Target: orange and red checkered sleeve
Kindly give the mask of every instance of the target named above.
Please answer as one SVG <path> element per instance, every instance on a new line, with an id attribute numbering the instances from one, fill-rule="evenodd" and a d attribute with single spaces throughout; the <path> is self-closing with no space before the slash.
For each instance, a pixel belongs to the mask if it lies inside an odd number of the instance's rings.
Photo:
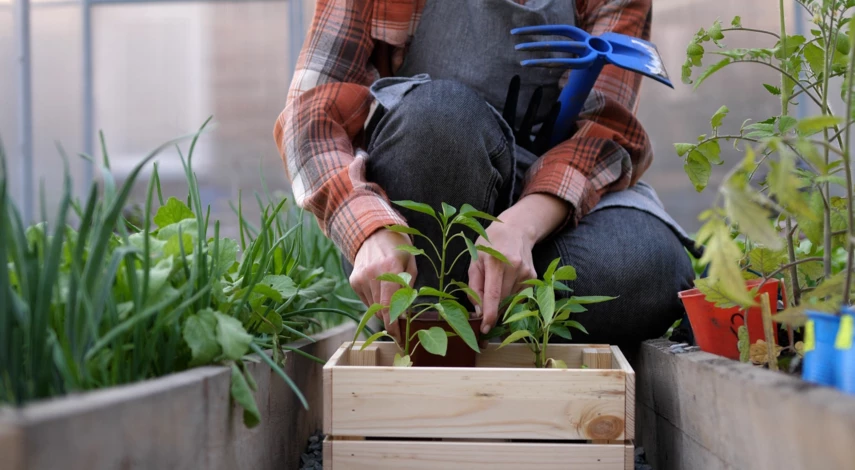
<path id="1" fill-rule="evenodd" d="M 642 75 L 606 64 L 577 121 L 578 130 L 572 137 L 553 148 L 532 165 L 525 179 L 523 196 L 534 193 L 544 193 L 556 196 L 570 203 L 572 208 L 566 223 L 575 224 L 594 207 L 605 193 L 625 189 L 636 183 L 652 162 L 653 156 L 649 138 L 635 114 L 642 79 Z M 607 32 L 614 32 L 649 40 L 651 27 L 651 0 L 577 0 L 577 26 L 597 36 Z"/>
<path id="2" fill-rule="evenodd" d="M 355 150 L 353 143 L 362 132 L 372 101 L 368 88 L 377 77 L 376 68 L 370 63 L 375 41 L 371 37 L 371 21 L 375 8 L 374 1 L 318 0 L 311 26 L 298 59 L 285 108 L 275 123 L 274 136 L 290 180 L 296 203 L 315 215 L 321 228 L 352 263 L 365 238 L 388 224 L 405 224 L 404 220 L 391 206 L 383 190 L 366 179 L 365 153 Z"/>

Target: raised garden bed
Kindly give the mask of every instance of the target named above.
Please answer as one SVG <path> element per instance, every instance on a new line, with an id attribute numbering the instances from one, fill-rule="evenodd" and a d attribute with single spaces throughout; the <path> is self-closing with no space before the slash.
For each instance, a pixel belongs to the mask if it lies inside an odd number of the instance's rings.
<path id="1" fill-rule="evenodd" d="M 359 342 L 350 350 L 348 342 L 341 346 L 324 368 L 324 468 L 336 470 L 429 469 L 458 468 L 491 470 L 529 468 L 550 469 L 632 469 L 634 464 L 634 372 L 618 348 L 605 345 L 550 345 L 550 355 L 566 362 L 568 369 L 533 369 L 531 352 L 525 344 L 512 344 L 498 350 L 494 344 L 483 350 L 475 368 L 443 368 L 391 367 L 398 348 L 392 343 L 374 343 L 361 352 Z"/>
<path id="2" fill-rule="evenodd" d="M 855 463 L 855 398 L 830 388 L 813 385 L 795 377 L 741 363 L 701 351 L 675 354 L 668 349 L 674 344 L 662 339 L 642 344 L 635 364 L 637 373 L 637 443 L 645 448 L 648 462 L 657 470 L 792 469 L 851 469 Z"/>
<path id="3" fill-rule="evenodd" d="M 285 371 L 295 382 L 310 403 L 306 411 L 289 387 L 265 364 L 247 361 L 247 366 L 258 385 L 256 397 L 261 415 L 261 424 L 249 430 L 242 421 L 242 409 L 231 400 L 229 391 L 231 370 L 227 367 L 202 367 L 136 384 L 38 402 L 19 409 L 0 409 L 0 467 L 4 470 L 41 470 L 61 468 L 66 470 L 161 469 L 280 469 L 298 468 L 301 454 L 309 437 L 321 427 L 322 413 L 321 385 L 322 365 L 291 352 L 286 352 Z M 314 344 L 304 339 L 290 345 L 321 358 L 330 358 L 342 342 L 353 337 L 354 325 L 345 324 L 316 335 Z"/>

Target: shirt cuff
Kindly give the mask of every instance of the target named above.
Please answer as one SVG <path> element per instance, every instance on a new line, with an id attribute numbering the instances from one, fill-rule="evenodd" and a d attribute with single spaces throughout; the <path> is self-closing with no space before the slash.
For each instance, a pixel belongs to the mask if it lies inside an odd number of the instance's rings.
<path id="1" fill-rule="evenodd" d="M 563 161 L 552 161 L 542 158 L 531 167 L 521 197 L 537 193 L 553 195 L 569 203 L 571 208 L 566 219 L 555 231 L 559 231 L 568 225 L 575 226 L 583 216 L 592 210 L 599 199 L 599 195 L 587 175 Z"/>
<path id="2" fill-rule="evenodd" d="M 375 232 L 389 225 L 406 225 L 406 221 L 391 206 L 384 198 L 373 192 L 361 193 L 356 193 L 352 195 L 341 204 L 333 214 L 330 220 L 328 228 L 329 237 L 342 252 L 346 259 L 353 264 L 357 253 L 366 239 Z"/>

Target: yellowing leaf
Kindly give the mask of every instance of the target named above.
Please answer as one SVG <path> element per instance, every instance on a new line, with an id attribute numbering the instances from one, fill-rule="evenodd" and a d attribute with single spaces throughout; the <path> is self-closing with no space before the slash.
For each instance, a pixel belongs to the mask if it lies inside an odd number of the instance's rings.
<path id="1" fill-rule="evenodd" d="M 745 307 L 756 305 L 755 301 L 748 292 L 741 274 L 739 262 L 743 254 L 735 241 L 731 239 L 729 230 L 720 219 L 712 219 L 706 224 L 711 225 L 708 229 L 711 233 L 704 253 L 700 261 L 704 265 L 709 264 L 709 274 L 710 282 L 716 284 L 718 289 L 724 296 L 735 303 Z"/>
<path id="2" fill-rule="evenodd" d="M 761 246 L 751 250 L 748 254 L 751 267 L 762 274 L 767 275 L 778 269 L 784 259 L 784 252 L 780 250 L 772 250 Z"/>
<path id="3" fill-rule="evenodd" d="M 562 360 L 550 358 L 548 358 L 545 364 L 545 368 L 567 369 L 568 367 L 566 363 Z"/>
<path id="4" fill-rule="evenodd" d="M 684 165 L 684 170 L 695 188 L 697 192 L 701 192 L 708 184 L 711 171 L 711 166 L 709 161 L 701 154 L 695 150 L 690 152 L 685 164 Z"/>
<path id="5" fill-rule="evenodd" d="M 770 211 L 756 202 L 755 197 L 750 191 L 738 189 L 726 183 L 722 190 L 725 201 L 725 209 L 729 218 L 738 225 L 739 230 L 752 240 L 760 243 L 774 250 L 782 249 L 783 244 L 782 240 L 772 225 Z"/>
<path id="6" fill-rule="evenodd" d="M 393 367 L 409 367 L 413 364 L 411 360 L 409 355 L 401 356 L 400 353 L 396 353 L 393 360 Z"/>

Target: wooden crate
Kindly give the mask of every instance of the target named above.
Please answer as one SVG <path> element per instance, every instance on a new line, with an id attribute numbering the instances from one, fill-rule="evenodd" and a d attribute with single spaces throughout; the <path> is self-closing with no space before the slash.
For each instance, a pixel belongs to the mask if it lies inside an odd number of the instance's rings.
<path id="1" fill-rule="evenodd" d="M 621 470 L 634 468 L 634 373 L 618 347 L 605 345 L 550 345 L 550 355 L 567 363 L 568 369 L 537 369 L 532 367 L 532 354 L 525 344 L 513 344 L 501 349 L 492 344 L 480 353 L 476 368 L 400 368 L 390 366 L 397 349 L 393 343 L 376 343 L 359 352 L 359 342 L 352 350 L 346 342 L 324 367 L 324 466 L 335 470 L 386 469 L 487 469 L 492 470 L 530 468 L 546 469 Z"/>

